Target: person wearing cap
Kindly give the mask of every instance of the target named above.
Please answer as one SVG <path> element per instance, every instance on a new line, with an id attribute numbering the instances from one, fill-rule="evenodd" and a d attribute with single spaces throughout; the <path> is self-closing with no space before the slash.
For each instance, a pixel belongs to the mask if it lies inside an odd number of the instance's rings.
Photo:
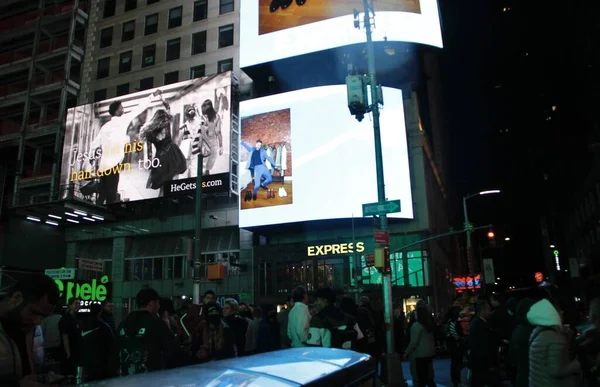
<path id="1" fill-rule="evenodd" d="M 205 305 L 207 313 L 207 319 L 201 323 L 198 333 L 192 347 L 192 353 L 196 355 L 198 361 L 202 363 L 210 361 L 232 358 L 236 357 L 236 338 L 234 332 L 222 321 L 222 312 L 220 306 L 214 302 Z"/>
<path id="2" fill-rule="evenodd" d="M 120 325 L 117 331 L 117 336 L 119 351 L 119 374 L 124 376 L 165 369 L 174 364 L 174 360 L 181 354 L 178 341 L 171 331 L 158 315 L 160 304 L 160 297 L 156 290 L 149 288 L 144 288 L 139 291 L 136 297 L 138 310 L 131 312 Z"/>

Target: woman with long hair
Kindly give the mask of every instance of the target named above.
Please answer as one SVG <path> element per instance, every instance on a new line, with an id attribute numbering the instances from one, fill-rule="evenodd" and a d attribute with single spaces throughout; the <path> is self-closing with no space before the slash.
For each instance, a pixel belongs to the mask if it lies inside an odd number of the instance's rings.
<path id="1" fill-rule="evenodd" d="M 410 342 L 405 352 L 405 358 L 415 358 L 416 370 L 418 383 L 417 386 L 437 387 L 434 381 L 434 374 L 432 371 L 433 358 L 435 354 L 435 342 L 434 335 L 435 325 L 432 318 L 431 313 L 428 307 L 426 305 L 422 306 L 417 306 L 416 313 L 416 322 L 412 325 L 410 335 Z"/>
<path id="2" fill-rule="evenodd" d="M 166 109 L 161 109 L 156 112 L 151 120 L 144 125 L 140 131 L 140 140 L 148 142 L 155 146 L 156 151 L 154 155 L 146 187 L 155 190 L 159 189 L 162 197 L 164 183 L 172 180 L 178 175 L 184 173 L 187 169 L 187 161 L 181 150 L 173 141 L 171 135 L 171 123 L 173 118 L 169 112 L 169 105 L 163 100 Z"/>
<path id="3" fill-rule="evenodd" d="M 231 330 L 222 320 L 221 308 L 215 303 L 210 303 L 205 306 L 207 313 L 207 320 L 201 323 L 196 339 L 192 346 L 192 353 L 195 354 L 200 363 L 216 360 L 219 360 L 236 357 L 236 353 L 235 336 Z"/>

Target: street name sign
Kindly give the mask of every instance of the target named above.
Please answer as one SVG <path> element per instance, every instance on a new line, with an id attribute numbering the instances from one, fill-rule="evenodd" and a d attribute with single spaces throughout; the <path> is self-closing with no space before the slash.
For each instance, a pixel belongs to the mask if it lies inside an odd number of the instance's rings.
<path id="1" fill-rule="evenodd" d="M 393 200 L 391 201 L 387 201 L 384 203 L 370 203 L 362 205 L 363 211 L 363 217 L 382 215 L 393 213 L 397 213 L 401 211 L 401 207 L 400 200 Z"/>
<path id="2" fill-rule="evenodd" d="M 45 274 L 55 280 L 70 280 L 75 278 L 75 274 L 76 270 L 73 268 L 62 268 L 58 269 L 47 269 L 45 270 Z"/>

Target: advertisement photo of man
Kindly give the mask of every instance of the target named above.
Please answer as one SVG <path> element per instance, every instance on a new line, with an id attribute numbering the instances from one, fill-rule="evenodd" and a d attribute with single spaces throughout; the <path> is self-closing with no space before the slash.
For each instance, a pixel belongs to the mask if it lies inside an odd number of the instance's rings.
<path id="1" fill-rule="evenodd" d="M 266 164 L 266 160 L 275 166 L 275 161 L 271 157 L 267 155 L 267 151 L 263 147 L 262 140 L 258 139 L 255 144 L 254 148 L 242 140 L 241 144 L 250 154 L 246 169 L 254 171 L 254 183 L 252 200 L 257 200 L 258 189 L 261 188 L 266 191 L 268 190 L 267 186 L 272 182 L 272 176 Z M 261 180 L 264 176 L 264 180 L 261 184 Z"/>
<path id="2" fill-rule="evenodd" d="M 155 98 L 161 94 L 161 90 L 157 90 L 152 94 L 143 102 L 139 104 L 136 108 L 125 114 L 121 101 L 115 101 L 110 104 L 109 108 L 110 120 L 104 124 L 91 144 L 91 154 L 100 155 L 100 160 L 97 164 L 97 170 L 104 171 L 111 171 L 119 166 L 122 162 L 125 156 L 125 145 L 131 140 L 127 134 L 127 129 L 132 121 L 149 107 L 154 102 Z M 117 196 L 120 174 L 121 173 L 104 173 L 99 178 L 98 196 L 97 203 L 100 205 L 117 203 Z M 90 159 L 92 163 L 98 160 Z"/>

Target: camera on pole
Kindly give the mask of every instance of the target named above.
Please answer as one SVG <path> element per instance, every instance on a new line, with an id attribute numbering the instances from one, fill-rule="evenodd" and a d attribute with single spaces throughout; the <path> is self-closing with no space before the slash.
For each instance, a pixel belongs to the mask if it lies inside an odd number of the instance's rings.
<path id="1" fill-rule="evenodd" d="M 369 83 L 368 77 L 363 75 L 350 75 L 346 77 L 347 95 L 348 105 L 351 115 L 354 115 L 359 122 L 363 120 L 366 113 L 370 112 L 370 108 L 368 100 L 368 91 L 367 87 Z"/>

